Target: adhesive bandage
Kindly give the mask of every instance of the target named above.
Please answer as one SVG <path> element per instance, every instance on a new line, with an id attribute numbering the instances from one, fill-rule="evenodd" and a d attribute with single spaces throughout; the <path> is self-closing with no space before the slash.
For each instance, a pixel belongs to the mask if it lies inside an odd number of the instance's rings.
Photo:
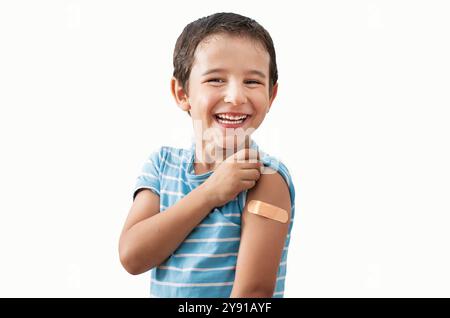
<path id="1" fill-rule="evenodd" d="M 286 223 L 288 220 L 288 215 L 287 211 L 283 209 L 273 205 L 257 200 L 251 200 L 248 204 L 247 208 L 249 212 L 258 215 L 274 220 L 278 221 L 282 223 Z"/>

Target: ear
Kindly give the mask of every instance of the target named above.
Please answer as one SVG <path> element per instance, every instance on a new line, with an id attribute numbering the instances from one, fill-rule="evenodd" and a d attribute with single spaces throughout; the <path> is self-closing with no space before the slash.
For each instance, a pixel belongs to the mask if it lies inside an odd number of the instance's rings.
<path id="1" fill-rule="evenodd" d="M 185 93 L 179 80 L 172 76 L 171 81 L 171 92 L 178 106 L 184 111 L 189 111 L 191 107 L 189 101 L 188 95 Z"/>
<path id="2" fill-rule="evenodd" d="M 277 95 L 278 86 L 278 82 L 273 86 L 272 95 L 270 99 L 269 104 L 267 111 L 268 113 L 271 107 L 273 102 Z"/>

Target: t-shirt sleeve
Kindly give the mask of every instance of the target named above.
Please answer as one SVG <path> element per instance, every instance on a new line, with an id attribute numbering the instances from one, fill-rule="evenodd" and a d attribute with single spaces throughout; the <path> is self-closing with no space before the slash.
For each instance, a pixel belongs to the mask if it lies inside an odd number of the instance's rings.
<path id="1" fill-rule="evenodd" d="M 139 190 L 145 189 L 149 189 L 160 197 L 160 173 L 161 153 L 162 149 L 157 150 L 151 153 L 151 154 L 144 163 L 141 169 L 141 171 L 136 180 L 135 186 L 133 192 L 133 202 Z"/>

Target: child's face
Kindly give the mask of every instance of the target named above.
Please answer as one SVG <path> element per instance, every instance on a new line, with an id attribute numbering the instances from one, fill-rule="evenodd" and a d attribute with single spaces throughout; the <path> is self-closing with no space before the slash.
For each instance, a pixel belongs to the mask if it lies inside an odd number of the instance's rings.
<path id="1" fill-rule="evenodd" d="M 271 99 L 269 95 L 269 67 L 270 57 L 263 45 L 250 39 L 222 34 L 215 34 L 202 41 L 197 47 L 188 85 L 188 104 L 192 119 L 197 122 L 201 121 L 202 129 L 215 128 L 219 130 L 223 137 L 230 132 L 230 128 L 241 128 L 245 131 L 251 131 L 257 129 L 264 119 L 276 95 L 277 89 L 275 85 Z M 217 114 L 235 115 L 226 121 L 218 118 Z M 236 119 L 247 114 L 246 120 L 241 121 Z"/>

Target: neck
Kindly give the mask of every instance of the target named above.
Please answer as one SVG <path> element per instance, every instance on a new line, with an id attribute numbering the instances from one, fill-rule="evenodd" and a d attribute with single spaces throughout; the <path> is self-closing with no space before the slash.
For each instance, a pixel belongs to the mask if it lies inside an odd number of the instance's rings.
<path id="1" fill-rule="evenodd" d="M 250 138 L 247 138 L 244 143 L 238 144 L 236 140 L 233 148 L 229 148 L 222 146 L 218 146 L 214 140 L 210 140 L 196 139 L 195 146 L 195 152 L 194 167 L 197 174 L 205 173 L 216 169 L 219 164 L 223 162 L 227 158 L 243 148 L 250 148 Z"/>
<path id="2" fill-rule="evenodd" d="M 195 155 L 194 166 L 196 174 L 202 174 L 214 170 L 225 158 L 225 153 L 218 151 L 214 142 L 209 142 L 202 140 L 196 142 L 195 147 Z"/>

